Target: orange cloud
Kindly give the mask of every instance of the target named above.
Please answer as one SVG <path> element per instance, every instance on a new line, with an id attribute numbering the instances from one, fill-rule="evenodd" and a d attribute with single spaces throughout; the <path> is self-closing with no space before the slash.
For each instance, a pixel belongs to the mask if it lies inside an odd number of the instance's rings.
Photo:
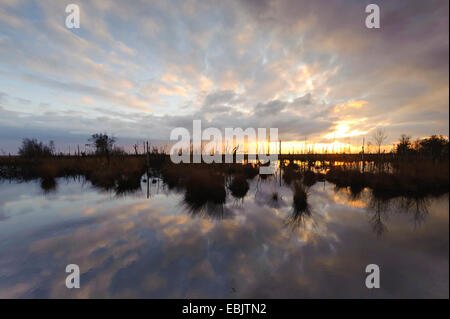
<path id="1" fill-rule="evenodd" d="M 360 109 L 367 104 L 368 104 L 368 101 L 364 100 L 354 100 L 356 101 L 352 101 L 346 104 L 339 104 L 334 107 L 334 112 L 337 113 L 345 110 L 352 109 Z"/>

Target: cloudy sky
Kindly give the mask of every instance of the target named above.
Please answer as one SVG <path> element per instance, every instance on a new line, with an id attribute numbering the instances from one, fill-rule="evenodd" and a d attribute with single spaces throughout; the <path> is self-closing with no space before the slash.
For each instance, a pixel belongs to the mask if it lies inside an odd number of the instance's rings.
<path id="1" fill-rule="evenodd" d="M 53 139 L 61 150 L 79 143 L 86 143 L 86 137 L 95 132 L 112 133 L 124 145 L 144 140 L 168 141 L 171 130 L 176 127 L 192 128 L 192 119 L 202 119 L 204 127 L 275 127 L 279 129 L 279 138 L 285 141 L 309 141 L 313 143 L 349 143 L 358 146 L 365 135 L 368 140 L 376 127 L 384 127 L 389 137 L 386 143 L 390 145 L 404 132 L 415 138 L 437 134 L 448 135 L 449 64 L 448 1 L 363 1 L 359 0 L 313 1 L 287 0 L 165 1 L 55 1 L 0 0 L 0 151 L 14 153 L 23 137 L 35 137 L 45 141 Z M 371 2 L 377 3 L 381 10 L 381 29 L 367 29 L 364 22 L 367 15 L 364 8 Z M 65 8 L 70 2 L 80 5 L 80 29 L 67 29 Z"/>

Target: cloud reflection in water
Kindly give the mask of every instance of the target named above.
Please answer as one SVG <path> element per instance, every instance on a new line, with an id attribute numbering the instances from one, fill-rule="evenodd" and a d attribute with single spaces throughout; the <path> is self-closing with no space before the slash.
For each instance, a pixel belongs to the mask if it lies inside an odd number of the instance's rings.
<path id="1" fill-rule="evenodd" d="M 150 199 L 139 193 L 132 196 L 116 197 L 76 181 L 58 181 L 58 187 L 50 197 L 38 190 L 39 183 L 15 184 L 0 184 L 0 297 L 61 297 L 65 298 L 110 297 L 188 298 L 205 297 L 289 298 L 318 297 L 448 297 L 448 196 L 419 202 L 403 199 L 387 202 L 377 201 L 365 190 L 356 198 L 346 189 L 337 190 L 329 183 L 318 183 L 309 189 L 308 201 L 312 211 L 299 216 L 293 209 L 291 188 L 277 186 L 275 180 L 253 181 L 246 196 L 238 201 L 229 195 L 225 204 L 214 207 L 204 207 L 200 212 L 190 209 L 183 201 L 183 193 L 152 185 Z M 381 290 L 368 290 L 364 285 L 365 265 L 377 263 L 381 269 Z M 80 289 L 69 290 L 65 286 L 65 266 L 70 263 L 79 264 L 82 273 Z M 271 197 L 274 191 L 279 195 L 276 204 Z"/>

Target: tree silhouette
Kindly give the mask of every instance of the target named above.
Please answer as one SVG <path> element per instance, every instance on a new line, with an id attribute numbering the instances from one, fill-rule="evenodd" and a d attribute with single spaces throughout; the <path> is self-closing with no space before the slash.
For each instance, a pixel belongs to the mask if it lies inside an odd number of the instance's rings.
<path id="1" fill-rule="evenodd" d="M 20 148 L 19 146 L 18 154 L 23 157 L 33 158 L 38 157 L 43 157 L 52 156 L 54 151 L 54 142 L 50 141 L 48 145 L 46 145 L 42 142 L 37 141 L 39 140 L 26 138 L 22 140 L 22 144 Z"/>
<path id="2" fill-rule="evenodd" d="M 446 138 L 442 136 L 432 135 L 431 137 L 423 139 L 418 143 L 420 143 L 420 147 L 419 151 L 427 155 L 431 156 L 435 159 L 440 157 L 443 156 L 448 156 L 449 146 L 449 140 Z"/>
<path id="3" fill-rule="evenodd" d="M 96 133 L 91 136 L 88 140 L 93 143 L 91 144 L 95 147 L 96 151 L 95 151 L 97 155 L 109 155 L 113 149 L 116 139 L 105 134 L 100 133 Z"/>
<path id="4" fill-rule="evenodd" d="M 378 146 L 378 154 L 382 153 L 381 152 L 381 145 L 386 141 L 387 137 L 387 136 L 384 129 L 383 128 L 379 128 L 375 130 L 372 136 L 374 143 L 374 144 Z"/>
<path id="5" fill-rule="evenodd" d="M 412 148 L 411 147 L 412 145 L 410 139 L 411 141 L 411 137 L 405 134 L 402 134 L 400 138 L 396 148 L 397 154 L 402 155 L 406 155 L 412 152 Z"/>

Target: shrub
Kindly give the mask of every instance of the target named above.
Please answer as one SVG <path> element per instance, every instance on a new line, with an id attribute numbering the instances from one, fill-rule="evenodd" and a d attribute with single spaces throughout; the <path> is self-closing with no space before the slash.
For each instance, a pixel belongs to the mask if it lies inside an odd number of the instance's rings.
<path id="1" fill-rule="evenodd" d="M 46 157 L 52 156 L 54 150 L 54 146 L 53 141 L 50 141 L 48 145 L 46 145 L 42 142 L 40 142 L 35 139 L 30 139 L 26 138 L 22 140 L 22 144 L 18 151 L 18 154 L 23 157 L 29 158 L 33 158 Z"/>

